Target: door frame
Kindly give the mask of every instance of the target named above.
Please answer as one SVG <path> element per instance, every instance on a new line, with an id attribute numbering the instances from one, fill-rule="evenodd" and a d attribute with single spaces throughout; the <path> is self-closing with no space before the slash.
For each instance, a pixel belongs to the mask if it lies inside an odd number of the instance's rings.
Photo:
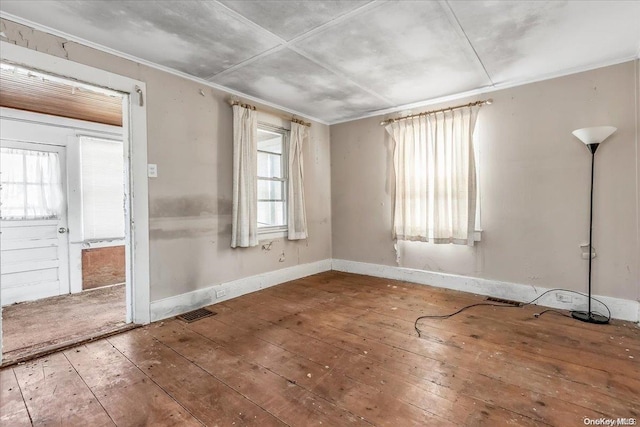
<path id="1" fill-rule="evenodd" d="M 123 94 L 123 129 L 124 143 L 128 143 L 129 165 L 127 173 L 130 197 L 126 211 L 126 232 L 127 282 L 130 286 L 127 293 L 128 321 L 138 324 L 147 324 L 150 320 L 149 245 L 149 218 L 148 197 L 147 152 L 146 91 L 146 86 L 144 82 L 58 57 L 53 56 L 6 42 L 0 40 L 0 60 L 15 65 L 54 76 L 116 91 Z M 0 360 L 2 360 L 2 319 L 0 306 Z"/>

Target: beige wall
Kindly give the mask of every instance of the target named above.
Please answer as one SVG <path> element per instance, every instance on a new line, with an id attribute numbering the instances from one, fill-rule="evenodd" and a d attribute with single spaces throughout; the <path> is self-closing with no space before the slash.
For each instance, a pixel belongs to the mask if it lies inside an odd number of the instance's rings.
<path id="1" fill-rule="evenodd" d="M 495 92 L 474 99 L 493 97 L 495 103 L 481 109 L 477 135 L 481 153 L 479 158 L 483 239 L 474 247 L 407 242 L 400 243 L 400 266 L 547 287 L 559 287 L 585 291 L 587 284 L 587 261 L 581 258 L 580 244 L 588 241 L 590 154 L 583 144 L 570 134 L 573 129 L 597 125 L 614 125 L 619 130 L 601 146 L 596 156 L 596 179 L 594 217 L 594 246 L 597 252 L 594 262 L 594 293 L 629 299 L 639 298 L 638 222 L 637 201 L 639 189 L 638 170 L 635 60 L 627 63 Z M 391 235 L 392 215 L 390 141 L 380 124 L 381 116 L 337 125 L 331 127 L 332 212 L 333 258 L 396 266 L 396 256 Z M 449 105 L 469 102 L 465 98 Z"/>
<path id="2" fill-rule="evenodd" d="M 297 242 L 275 240 L 269 251 L 256 248 L 231 250 L 230 246 L 232 182 L 232 115 L 223 92 L 171 74 L 139 64 L 5 20 L 0 20 L 0 29 L 6 36 L 2 40 L 143 81 L 147 84 L 148 162 L 158 164 L 159 177 L 149 180 L 151 301 L 157 300 L 220 283 L 269 271 L 330 258 L 331 248 L 329 127 L 313 122 L 309 143 L 303 149 L 305 170 L 309 240 Z M 199 93 L 202 88 L 206 96 Z"/>
<path id="3" fill-rule="evenodd" d="M 636 173 L 637 184 L 636 191 L 636 204 L 637 226 L 637 255 L 636 259 L 640 261 L 640 58 L 635 63 L 636 67 L 635 69 L 636 77 Z M 640 302 L 640 266 L 637 269 L 637 298 Z"/>

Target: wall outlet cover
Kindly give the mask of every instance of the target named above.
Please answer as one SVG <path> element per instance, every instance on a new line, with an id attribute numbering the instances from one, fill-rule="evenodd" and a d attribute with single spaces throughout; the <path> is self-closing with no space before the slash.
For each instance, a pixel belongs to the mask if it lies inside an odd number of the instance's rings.
<path id="1" fill-rule="evenodd" d="M 220 290 L 216 290 L 216 298 L 219 299 L 225 296 L 226 294 L 226 290 L 222 289 Z"/>

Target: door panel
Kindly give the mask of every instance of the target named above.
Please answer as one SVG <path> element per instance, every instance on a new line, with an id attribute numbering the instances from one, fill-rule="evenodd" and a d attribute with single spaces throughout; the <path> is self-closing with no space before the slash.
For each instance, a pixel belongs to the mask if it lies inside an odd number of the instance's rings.
<path id="1" fill-rule="evenodd" d="M 65 147 L 53 145 L 15 141 L 8 141 L 3 138 L 0 142 L 1 154 L 20 152 L 27 153 L 24 161 L 27 165 L 27 157 L 35 155 L 52 156 L 44 153 L 57 153 L 59 164 L 58 179 L 62 192 L 62 200 L 59 210 L 53 218 L 20 219 L 15 217 L 0 220 L 0 287 L 2 306 L 18 302 L 36 300 L 42 298 L 69 293 L 68 265 L 68 246 L 66 202 L 66 181 Z M 16 187 L 33 185 L 28 177 L 34 175 L 33 170 L 20 175 L 13 170 L 12 174 L 2 174 L 3 184 L 9 181 L 11 186 Z M 8 198 L 14 206 L 21 199 Z M 25 207 L 34 201 L 25 199 Z M 11 167 L 4 161 L 5 167 Z M 19 182 L 22 175 L 24 181 Z"/>

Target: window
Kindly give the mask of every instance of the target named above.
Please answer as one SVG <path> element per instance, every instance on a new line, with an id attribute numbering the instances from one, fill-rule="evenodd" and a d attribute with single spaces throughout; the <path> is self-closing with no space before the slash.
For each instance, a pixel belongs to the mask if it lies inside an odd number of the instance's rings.
<path id="1" fill-rule="evenodd" d="M 399 240 L 426 241 L 436 243 L 447 243 L 472 245 L 476 239 L 476 221 L 479 217 L 477 207 L 478 195 L 476 163 L 473 136 L 478 109 L 464 105 L 444 112 L 438 111 L 390 123 L 386 128 L 394 140 L 395 197 L 393 235 Z"/>
<path id="2" fill-rule="evenodd" d="M 287 230 L 287 212 L 286 201 L 287 193 L 288 165 L 286 151 L 287 130 L 261 124 L 258 126 L 257 187 L 258 208 L 257 212 L 258 232 L 263 233 L 277 231 Z"/>
<path id="3" fill-rule="evenodd" d="M 52 152 L 6 148 L 0 149 L 1 202 L 1 219 L 9 220 L 58 219 L 62 205 L 62 199 L 60 165 L 58 153 Z"/>
<path id="4" fill-rule="evenodd" d="M 122 142 L 91 137 L 80 137 L 82 197 L 82 219 L 83 241 L 89 241 L 119 239 L 124 238 L 125 233 L 124 214 L 124 159 Z"/>

